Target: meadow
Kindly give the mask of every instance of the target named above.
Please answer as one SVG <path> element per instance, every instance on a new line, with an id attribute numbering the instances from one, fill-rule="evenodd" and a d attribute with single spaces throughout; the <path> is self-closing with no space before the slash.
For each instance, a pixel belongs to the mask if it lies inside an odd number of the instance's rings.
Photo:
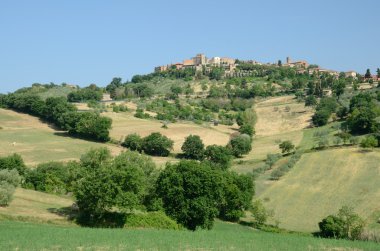
<path id="1" fill-rule="evenodd" d="M 378 250 L 378 244 L 371 242 L 358 242 L 342 240 L 321 239 L 293 234 L 281 234 L 267 233 L 251 229 L 240 225 L 217 222 L 211 231 L 203 230 L 193 232 L 185 230 L 164 230 L 142 229 L 129 230 L 127 229 L 98 229 L 71 227 L 65 226 L 43 225 L 31 223 L 26 223 L 2 221 L 0 224 L 0 250 L 295 250 L 337 250 L 341 251 L 346 250 Z"/>

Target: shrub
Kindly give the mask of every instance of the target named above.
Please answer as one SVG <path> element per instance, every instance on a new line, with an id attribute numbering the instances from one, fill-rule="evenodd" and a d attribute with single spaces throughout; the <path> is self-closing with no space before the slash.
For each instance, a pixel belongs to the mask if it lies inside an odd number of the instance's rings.
<path id="1" fill-rule="evenodd" d="M 163 212 L 157 211 L 159 212 L 151 212 L 143 213 L 129 214 L 126 216 L 125 225 L 124 227 L 129 228 L 143 228 L 166 229 L 172 229 L 176 230 L 182 228 L 176 222 L 169 217 Z"/>
<path id="2" fill-rule="evenodd" d="M 315 126 L 321 126 L 326 125 L 331 115 L 331 112 L 327 110 L 323 109 L 322 110 L 315 111 L 317 112 L 312 116 L 312 121 Z"/>
<path id="3" fill-rule="evenodd" d="M 254 134 L 255 133 L 254 130 L 253 126 L 249 124 L 244 124 L 239 128 L 239 132 L 242 134 L 246 134 L 252 137 Z"/>
<path id="4" fill-rule="evenodd" d="M 291 141 L 287 140 L 288 141 L 283 141 L 283 142 L 279 144 L 279 148 L 280 148 L 283 154 L 292 152 L 295 148 L 294 144 Z"/>
<path id="5" fill-rule="evenodd" d="M 137 134 L 131 134 L 127 136 L 122 144 L 122 146 L 123 146 L 133 151 L 141 151 L 142 147 L 142 138 Z"/>
<path id="6" fill-rule="evenodd" d="M 185 140 L 181 148 L 182 152 L 183 151 L 185 158 L 198 160 L 202 160 L 204 157 L 204 145 L 202 141 L 198 135 L 189 135 Z"/>
<path id="7" fill-rule="evenodd" d="M 252 207 L 250 210 L 254 219 L 253 223 L 255 227 L 261 228 L 267 221 L 270 217 L 273 217 L 274 212 L 266 209 L 262 201 L 261 200 L 257 200 L 252 203 Z"/>
<path id="8" fill-rule="evenodd" d="M 371 135 L 372 136 L 368 136 L 361 141 L 360 146 L 363 148 L 373 148 L 378 146 L 378 141 L 376 137 L 375 139 L 375 137 Z"/>

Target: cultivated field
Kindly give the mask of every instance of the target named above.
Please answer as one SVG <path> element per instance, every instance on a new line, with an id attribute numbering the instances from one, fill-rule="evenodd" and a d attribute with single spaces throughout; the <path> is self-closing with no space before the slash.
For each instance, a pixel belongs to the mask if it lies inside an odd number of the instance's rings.
<path id="1" fill-rule="evenodd" d="M 284 176 L 279 181 L 269 182 L 268 187 L 258 196 L 265 201 L 268 208 L 274 209 L 276 217 L 281 222 L 280 226 L 287 229 L 302 231 L 314 231 L 318 230 L 317 223 L 323 218 L 330 214 L 335 213 L 344 205 L 348 205 L 354 207 L 355 211 L 368 220 L 368 223 L 373 227 L 379 228 L 375 222 L 378 220 L 375 216 L 379 214 L 380 208 L 378 201 L 380 200 L 380 192 L 379 188 L 380 180 L 380 151 L 376 150 L 372 152 L 364 152 L 357 148 L 344 148 L 338 149 L 327 150 L 304 154 L 302 158 L 291 171 Z"/>
<path id="2" fill-rule="evenodd" d="M 141 229 L 137 230 L 115 229 L 99 229 L 68 227 L 12 222 L 0 222 L 0 249 L 3 250 L 261 250 L 290 250 L 294 251 L 315 250 L 337 250 L 341 251 L 364 250 L 378 250 L 378 244 L 370 242 L 356 242 L 341 240 L 319 239 L 305 236 L 301 236 L 290 234 L 277 234 L 260 232 L 252 229 L 234 224 L 223 223 L 217 222 L 213 230 L 209 231 L 206 230 L 193 232 L 184 230 L 157 230 Z"/>
<path id="3" fill-rule="evenodd" d="M 77 159 L 91 148 L 107 146 L 115 155 L 123 150 L 121 147 L 117 147 L 113 145 L 104 144 L 68 137 L 65 133 L 56 130 L 45 123 L 41 122 L 38 118 L 28 115 L 15 112 L 10 110 L 0 109 L 0 125 L 3 129 L 0 130 L 0 156 L 6 156 L 15 153 L 19 153 L 27 164 L 32 165 L 43 162 L 52 161 L 65 161 Z"/>

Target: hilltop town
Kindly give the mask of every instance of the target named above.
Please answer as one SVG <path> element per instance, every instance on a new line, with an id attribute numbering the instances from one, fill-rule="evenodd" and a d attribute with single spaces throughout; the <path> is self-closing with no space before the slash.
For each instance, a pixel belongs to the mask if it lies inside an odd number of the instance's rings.
<path id="1" fill-rule="evenodd" d="M 331 75 L 337 78 L 339 77 L 340 72 L 335 70 L 326 69 L 314 64 L 311 64 L 305 60 L 294 61 L 289 57 L 286 58 L 286 62 L 284 63 L 280 60 L 274 63 L 262 63 L 255 60 L 240 60 L 227 57 L 218 57 L 218 56 L 209 58 L 205 56 L 205 54 L 200 53 L 190 59 L 185 59 L 181 62 L 154 67 L 154 72 L 162 72 L 166 71 L 170 69 L 175 69 L 179 70 L 184 69 L 194 69 L 197 71 L 210 71 L 214 67 L 218 67 L 224 69 L 224 77 L 231 77 L 238 76 L 241 70 L 237 66 L 240 64 L 261 65 L 283 67 L 287 67 L 294 68 L 298 74 L 303 74 L 307 73 L 311 75 L 315 73 L 323 74 L 324 73 Z M 350 70 L 344 72 L 345 77 L 357 78 L 358 74 L 360 74 L 355 71 Z M 371 79 L 377 82 L 377 75 L 371 75 Z"/>

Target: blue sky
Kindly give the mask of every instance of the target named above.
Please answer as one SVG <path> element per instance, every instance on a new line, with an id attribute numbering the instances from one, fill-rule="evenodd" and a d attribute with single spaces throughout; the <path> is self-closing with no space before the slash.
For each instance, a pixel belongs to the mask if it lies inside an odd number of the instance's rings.
<path id="1" fill-rule="evenodd" d="M 369 67 L 373 73 L 380 64 L 380 35 L 379 31 L 380 9 L 380 1 L 374 0 L 329 1 L 325 0 L 252 1 L 198 0 L 187 1 L 151 0 L 128 1 L 72 0 L 59 1 L 43 0 L 0 0 L 0 93 L 5 93 L 35 83 L 68 83 L 83 86 L 93 83 L 104 86 L 110 82 L 113 77 L 121 77 L 125 80 L 136 74 L 150 73 L 155 66 L 180 61 L 202 51 L 208 56 L 228 56 L 233 58 L 252 59 L 264 62 L 273 62 L 279 59 L 285 60 L 286 56 L 296 59 L 305 59 L 312 63 L 340 71 L 351 70 L 362 72 Z"/>

